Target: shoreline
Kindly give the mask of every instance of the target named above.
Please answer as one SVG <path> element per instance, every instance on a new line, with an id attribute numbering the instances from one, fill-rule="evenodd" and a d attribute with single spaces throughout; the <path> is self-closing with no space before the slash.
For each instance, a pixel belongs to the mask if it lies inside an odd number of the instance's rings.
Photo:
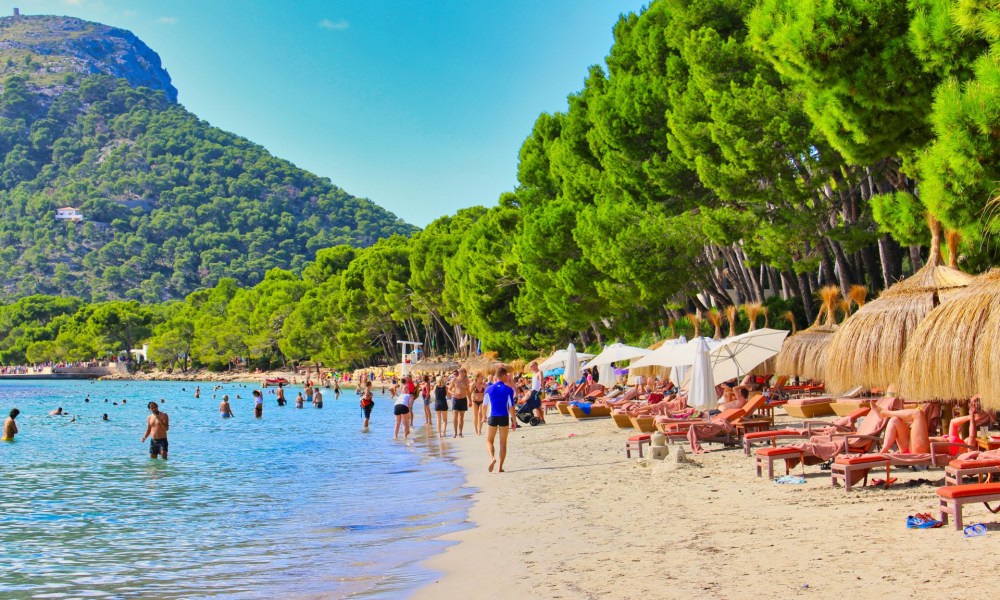
<path id="1" fill-rule="evenodd" d="M 295 373 L 291 371 L 282 370 L 257 373 L 239 372 L 215 372 L 199 369 L 186 372 L 170 372 L 155 370 L 149 373 L 139 372 L 126 375 L 118 375 L 99 377 L 103 381 L 183 381 L 197 383 L 249 383 L 261 385 L 265 379 L 278 378 L 284 378 L 290 381 L 289 386 L 303 385 L 306 379 L 311 378 L 318 379 L 314 372 L 304 373 Z M 339 382 L 340 387 L 354 389 L 356 384 L 353 380 Z"/>
<path id="2" fill-rule="evenodd" d="M 507 474 L 488 474 L 484 438 L 457 447 L 456 462 L 466 471 L 466 486 L 475 489 L 468 512 L 469 528 L 437 538 L 453 544 L 422 564 L 438 575 L 435 581 L 415 591 L 411 598 L 474 597 L 503 590 L 503 597 L 558 598 L 742 598 L 748 594 L 781 597 L 864 597 L 876 589 L 892 589 L 891 597 L 952 597 L 956 589 L 985 597 L 993 588 L 987 577 L 969 577 L 970 566 L 982 563 L 993 544 L 987 539 L 1000 534 L 1000 523 L 980 506 L 965 509 L 968 524 L 984 521 L 990 533 L 982 538 L 967 539 L 950 524 L 934 530 L 906 529 L 906 516 L 923 512 L 937 514 L 936 486 L 943 485 L 943 470 L 892 470 L 898 481 L 887 490 L 880 487 L 855 488 L 849 493 L 831 486 L 829 472 L 809 467 L 803 485 L 780 485 L 755 476 L 753 461 L 739 449 L 723 450 L 717 445 L 686 463 L 624 457 L 624 441 L 633 430 L 618 430 L 610 419 L 580 420 L 551 414 L 548 425 L 511 432 Z M 872 478 L 885 477 L 882 471 L 872 471 Z"/>

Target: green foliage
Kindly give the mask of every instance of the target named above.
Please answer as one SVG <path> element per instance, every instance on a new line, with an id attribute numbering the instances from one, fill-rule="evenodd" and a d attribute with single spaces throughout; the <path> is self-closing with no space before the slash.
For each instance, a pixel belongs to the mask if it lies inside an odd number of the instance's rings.
<path id="1" fill-rule="evenodd" d="M 94 300 L 124 298 L 153 302 L 182 297 L 198 287 L 212 286 L 223 277 L 232 277 L 244 285 L 255 285 L 271 267 L 299 270 L 317 250 L 340 244 L 366 246 L 387 235 L 413 232 L 412 228 L 367 200 L 354 198 L 327 181 L 294 167 L 246 140 L 211 127 L 150 88 L 131 89 L 124 80 L 92 75 L 47 106 L 16 77 L 7 80 L 0 102 L 0 240 L 17 254 L 1 264 L 4 295 L 20 296 L 38 292 L 69 293 Z M 74 225 L 54 221 L 56 207 L 78 206 L 87 222 Z"/>

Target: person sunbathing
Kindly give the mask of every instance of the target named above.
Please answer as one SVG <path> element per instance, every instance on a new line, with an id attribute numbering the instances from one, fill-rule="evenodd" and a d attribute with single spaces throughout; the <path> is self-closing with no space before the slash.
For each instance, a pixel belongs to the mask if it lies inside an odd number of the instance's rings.
<path id="1" fill-rule="evenodd" d="M 595 403 L 603 404 L 615 408 L 620 408 L 638 400 L 638 390 L 635 388 L 629 388 L 624 394 L 618 395 L 619 390 L 614 390 L 604 396 L 595 399 Z"/>
<path id="2" fill-rule="evenodd" d="M 693 409 L 689 409 L 686 404 L 686 396 L 682 396 L 672 395 L 660 401 L 650 404 L 635 406 L 626 409 L 630 415 L 637 416 L 665 416 L 679 419 L 688 418 L 692 413 Z"/>
<path id="3" fill-rule="evenodd" d="M 870 401 L 871 415 L 877 418 L 888 418 L 883 445 L 880 452 L 888 453 L 895 444 L 901 453 L 930 453 L 930 438 L 926 415 L 922 409 L 912 409 L 890 410 L 880 409 L 875 401 Z"/>

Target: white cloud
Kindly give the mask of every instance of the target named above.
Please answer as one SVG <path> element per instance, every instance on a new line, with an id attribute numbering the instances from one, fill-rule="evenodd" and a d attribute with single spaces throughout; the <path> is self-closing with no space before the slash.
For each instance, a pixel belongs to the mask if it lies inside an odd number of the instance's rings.
<path id="1" fill-rule="evenodd" d="M 339 31 L 346 30 L 350 25 L 347 21 L 342 19 L 335 21 L 333 21 L 327 18 L 324 18 L 317 23 L 320 28 L 332 31 Z"/>
<path id="2" fill-rule="evenodd" d="M 82 0 L 63 0 L 63 3 L 71 5 L 78 6 L 82 4 Z"/>
<path id="3" fill-rule="evenodd" d="M 178 18 L 170 16 L 162 16 L 157 19 L 157 23 L 168 25 L 172 25 L 178 23 Z"/>

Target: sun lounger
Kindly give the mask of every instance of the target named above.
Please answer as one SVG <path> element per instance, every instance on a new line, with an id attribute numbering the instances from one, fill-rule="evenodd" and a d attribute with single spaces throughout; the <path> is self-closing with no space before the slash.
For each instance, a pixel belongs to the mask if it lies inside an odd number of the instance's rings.
<path id="1" fill-rule="evenodd" d="M 639 431 L 645 433 L 651 433 L 657 431 L 655 417 L 651 416 L 631 416 L 630 419 L 634 428 Z"/>
<path id="2" fill-rule="evenodd" d="M 945 468 L 945 481 L 946 485 L 959 485 L 963 484 L 966 477 L 977 477 L 980 483 L 984 483 L 983 478 L 995 474 L 1000 474 L 1000 459 L 952 459 Z"/>
<path id="3" fill-rule="evenodd" d="M 852 432 L 856 430 L 856 421 L 870 412 L 870 407 L 866 406 L 845 417 L 831 421 L 809 420 L 804 421 L 801 428 L 787 428 L 779 430 L 771 430 L 754 432 L 745 434 L 743 438 L 744 452 L 748 457 L 751 453 L 751 448 L 754 443 L 768 443 L 773 447 L 778 439 L 806 439 L 821 433 L 829 433 L 835 431 Z"/>
<path id="4" fill-rule="evenodd" d="M 583 409 L 575 404 L 571 404 L 569 407 L 569 414 L 579 420 L 584 420 L 594 418 L 605 418 L 610 417 L 612 413 L 611 408 L 605 405 L 591 404 L 589 414 L 585 413 Z"/>
<path id="5" fill-rule="evenodd" d="M 612 413 L 612 419 L 616 426 L 622 429 L 633 428 L 631 416 L 624 411 L 616 409 Z"/>
<path id="6" fill-rule="evenodd" d="M 774 463 L 780 460 L 785 460 L 785 471 L 786 475 L 790 473 L 792 463 L 804 463 L 802 450 L 793 446 L 783 446 L 785 447 L 765 448 L 758 449 L 755 454 L 755 458 L 756 472 L 758 477 L 762 476 L 762 472 L 766 464 L 768 479 L 774 479 Z"/>
<path id="7" fill-rule="evenodd" d="M 988 502 L 1000 501 L 1000 483 L 986 483 L 980 484 L 951 485 L 938 488 L 936 492 L 939 497 L 940 507 L 940 520 L 947 525 L 950 516 L 954 518 L 955 527 L 958 531 L 963 529 L 963 508 L 965 504 L 976 503 L 984 503 L 989 511 L 995 514 L 996 511 L 989 507 Z"/>
<path id="8" fill-rule="evenodd" d="M 626 457 L 631 459 L 631 453 L 635 450 L 638 454 L 639 458 L 643 458 L 643 446 L 651 444 L 651 434 L 639 434 L 628 437 L 625 447 Z"/>
<path id="9" fill-rule="evenodd" d="M 570 405 L 569 401 L 559 401 L 556 403 L 556 407 L 560 414 L 566 415 L 570 415 L 569 409 L 569 405 Z"/>
<path id="10" fill-rule="evenodd" d="M 803 419 L 810 419 L 822 416 L 833 415 L 834 413 L 830 406 L 834 400 L 829 397 L 811 397 L 807 398 L 799 398 L 790 400 L 784 406 L 786 413 L 790 416 Z"/>
<path id="11" fill-rule="evenodd" d="M 863 480 L 863 485 L 867 485 L 868 474 L 872 468 L 884 468 L 886 472 L 884 487 L 889 488 L 892 461 L 883 455 L 875 454 L 857 456 L 837 456 L 831 466 L 831 483 L 835 488 L 839 482 L 843 482 L 845 490 L 849 492 L 854 484 Z"/>

